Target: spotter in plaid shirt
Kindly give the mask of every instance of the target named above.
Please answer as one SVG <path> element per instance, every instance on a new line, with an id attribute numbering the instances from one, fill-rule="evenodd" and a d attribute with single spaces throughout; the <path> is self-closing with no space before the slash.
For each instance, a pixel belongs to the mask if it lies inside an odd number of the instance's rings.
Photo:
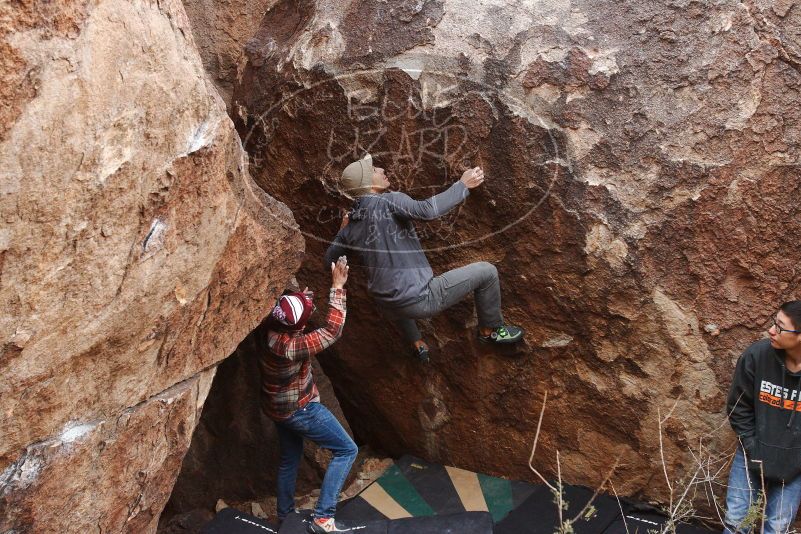
<path id="1" fill-rule="evenodd" d="M 263 354 L 259 360 L 261 366 L 263 407 L 266 414 L 272 419 L 278 421 L 286 419 L 310 402 L 319 402 L 319 394 L 312 374 L 310 357 L 321 352 L 330 346 L 341 336 L 346 316 L 346 290 L 331 288 L 329 296 L 329 307 L 326 326 L 308 333 L 296 332 L 269 332 L 267 341 L 270 350 Z"/>

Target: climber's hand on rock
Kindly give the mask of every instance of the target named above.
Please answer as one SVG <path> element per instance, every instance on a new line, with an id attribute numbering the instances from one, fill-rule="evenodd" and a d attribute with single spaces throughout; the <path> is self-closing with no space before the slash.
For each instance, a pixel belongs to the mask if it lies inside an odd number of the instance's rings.
<path id="1" fill-rule="evenodd" d="M 340 231 L 341 230 L 347 226 L 349 222 L 349 213 L 345 213 L 345 214 L 342 219 L 340 227 Z"/>
<path id="2" fill-rule="evenodd" d="M 481 185 L 484 181 L 484 175 L 483 171 L 480 167 L 476 167 L 468 170 L 464 172 L 460 180 L 468 189 L 472 189 Z"/>
<path id="3" fill-rule="evenodd" d="M 336 263 L 332 262 L 331 264 L 332 276 L 332 287 L 336 289 L 342 289 L 347 281 L 349 267 L 347 264 L 347 260 L 346 256 L 340 256 Z"/>

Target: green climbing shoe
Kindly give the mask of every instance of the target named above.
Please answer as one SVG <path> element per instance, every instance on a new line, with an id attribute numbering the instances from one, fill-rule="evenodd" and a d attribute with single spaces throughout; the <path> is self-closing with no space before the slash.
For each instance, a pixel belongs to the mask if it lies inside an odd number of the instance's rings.
<path id="1" fill-rule="evenodd" d="M 487 336 L 478 335 L 481 342 L 495 344 L 511 344 L 522 340 L 524 332 L 520 327 L 509 325 L 504 325 L 493 330 L 491 334 Z"/>

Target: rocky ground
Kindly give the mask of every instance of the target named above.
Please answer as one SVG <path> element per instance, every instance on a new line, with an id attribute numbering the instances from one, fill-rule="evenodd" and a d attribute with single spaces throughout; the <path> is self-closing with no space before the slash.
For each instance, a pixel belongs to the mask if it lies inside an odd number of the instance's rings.
<path id="1" fill-rule="evenodd" d="M 360 451 L 360 455 L 355 462 L 348 483 L 341 493 L 340 500 L 346 500 L 356 495 L 381 476 L 385 470 L 392 465 L 392 459 L 374 457 L 364 451 Z M 159 525 L 158 534 L 181 534 L 198 533 L 206 523 L 213 519 L 214 513 L 208 507 L 194 509 L 173 516 Z M 215 503 L 213 511 L 217 512 L 227 507 L 231 507 L 251 515 L 277 523 L 276 498 L 272 496 L 254 500 L 248 500 L 240 502 L 228 502 L 219 498 Z M 296 498 L 296 507 L 300 510 L 314 509 L 320 492 L 318 488 L 305 492 L 300 490 Z"/>

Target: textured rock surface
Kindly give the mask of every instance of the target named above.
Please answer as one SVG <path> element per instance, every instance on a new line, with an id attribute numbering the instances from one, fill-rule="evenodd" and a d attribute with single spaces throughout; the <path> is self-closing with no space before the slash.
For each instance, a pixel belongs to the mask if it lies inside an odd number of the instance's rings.
<path id="1" fill-rule="evenodd" d="M 184 0 L 183 4 L 191 22 L 192 32 L 205 68 L 215 84 L 226 105 L 230 104 L 231 95 L 234 83 L 238 79 L 245 62 L 244 50 L 245 44 L 255 33 L 266 11 L 274 4 L 276 0 Z"/>
<path id="2" fill-rule="evenodd" d="M 260 379 L 257 357 L 265 349 L 261 329 L 257 329 L 242 342 L 234 354 L 223 362 L 219 367 L 199 424 L 192 438 L 192 443 L 182 465 L 180 473 L 161 521 L 164 525 L 174 516 L 198 509 L 213 510 L 218 498 L 228 503 L 251 501 L 275 494 L 275 485 L 279 455 L 278 439 L 273 422 L 262 414 L 260 404 Z M 331 454 L 307 442 L 298 481 L 297 494 L 303 494 L 318 490 Z M 330 383 L 315 359 L 313 363 L 315 377 L 323 404 L 337 416 L 345 428 L 349 430 Z"/>
<path id="3" fill-rule="evenodd" d="M 204 372 L 120 413 L 117 418 L 91 422 L 70 428 L 59 436 L 29 446 L 18 461 L 4 474 L 2 500 L 4 512 L 0 525 L 4 532 L 87 532 L 95 530 L 106 532 L 154 532 L 160 514 L 171 489 L 214 374 L 214 369 Z"/>
<path id="4" fill-rule="evenodd" d="M 710 431 L 714 448 L 723 451 L 730 437 L 723 423 L 722 403 L 737 354 L 760 334 L 779 302 L 798 295 L 801 278 L 796 268 L 801 192 L 798 170 L 801 112 L 797 109 L 801 42 L 797 31 L 801 7 L 788 2 L 639 2 L 635 8 L 616 2 L 470 2 L 458 0 L 409 2 L 307 0 L 277 2 L 247 48 L 248 65 L 234 93 L 234 109 L 257 182 L 290 206 L 307 238 L 308 254 L 298 278 L 328 283 L 319 259 L 338 226 L 340 210 L 350 203 L 330 187 L 347 162 L 369 149 L 397 187 L 421 199 L 451 183 L 466 165 L 482 164 L 489 179 L 457 212 L 440 222 L 418 226 L 436 273 L 475 260 L 492 260 L 501 273 L 506 318 L 527 328 L 529 343 L 512 356 L 485 351 L 475 344 L 472 304 L 461 305 L 423 326 L 436 351 L 431 366 L 422 368 L 407 357 L 396 333 L 379 318 L 364 290 L 364 274 L 352 257 L 348 324 L 335 361 L 325 365 L 356 434 L 392 453 L 406 452 L 492 474 L 530 478 L 527 460 L 544 389 L 551 394 L 536 465 L 554 475 L 556 449 L 561 451 L 562 475 L 573 483 L 596 484 L 618 454 L 623 464 L 614 479 L 618 492 L 663 499 L 666 492 L 660 465 L 657 417 L 679 402 L 665 428 L 665 457 L 677 477 L 692 466 L 687 447 Z"/>
<path id="5" fill-rule="evenodd" d="M 112 0 L 89 3 L 15 3 L 0 16 L 3 51 L 0 76 L 4 99 L 0 124 L 0 371 L 0 483 L 2 527 L 17 532 L 152 531 L 174 481 L 205 394 L 213 366 L 228 355 L 263 318 L 270 302 L 298 266 L 304 245 L 288 208 L 263 193 L 250 179 L 243 150 L 222 102 L 204 73 L 181 2 L 129 2 Z"/>

